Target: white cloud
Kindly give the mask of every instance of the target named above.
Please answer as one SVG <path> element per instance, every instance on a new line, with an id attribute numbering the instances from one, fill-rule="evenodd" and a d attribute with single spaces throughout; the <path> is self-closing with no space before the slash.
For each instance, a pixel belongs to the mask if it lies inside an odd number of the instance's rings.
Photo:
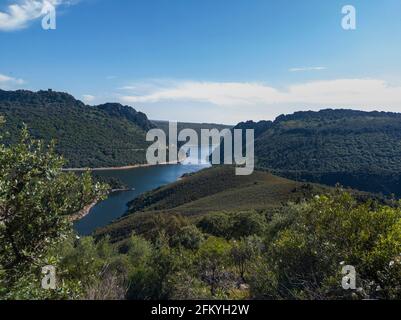
<path id="1" fill-rule="evenodd" d="M 297 72 L 312 71 L 316 71 L 325 70 L 328 68 L 321 66 L 317 67 L 302 67 L 290 68 L 289 71 L 292 72 Z"/>
<path id="2" fill-rule="evenodd" d="M 163 101 L 175 101 L 179 100 L 184 101 L 207 102 L 217 105 L 226 105 L 251 104 L 263 97 L 269 96 L 275 99 L 279 93 L 275 89 L 256 83 L 217 82 L 206 82 L 187 81 L 183 82 L 173 82 L 169 85 L 165 84 L 160 87 L 154 84 L 143 84 L 124 87 L 125 90 L 130 90 L 136 94 L 132 95 L 123 96 L 122 100 L 128 102 L 151 103 Z"/>
<path id="3" fill-rule="evenodd" d="M 293 105 L 303 106 L 342 107 L 358 107 L 362 109 L 367 107 L 389 108 L 401 111 L 401 86 L 392 86 L 384 80 L 374 79 L 339 79 L 331 80 L 316 81 L 292 85 L 284 89 L 280 89 L 261 83 L 229 82 L 200 82 L 192 81 L 176 82 L 158 87 L 144 84 L 125 87 L 131 94 L 121 96 L 121 100 L 128 103 L 153 103 L 170 101 L 203 102 L 219 106 L 252 106 Z M 142 93 L 140 88 L 147 88 Z"/>
<path id="4" fill-rule="evenodd" d="M 0 11 L 0 31 L 11 31 L 26 28 L 30 22 L 39 18 L 45 14 L 42 11 L 45 6 L 49 4 L 56 7 L 62 4 L 71 5 L 76 3 L 78 1 L 56 0 L 13 0 L 16 1 L 8 6 L 5 11 Z"/>
<path id="5" fill-rule="evenodd" d="M 84 95 L 83 96 L 83 100 L 85 103 L 89 103 L 94 101 L 96 97 L 92 95 L 86 94 Z"/>
<path id="6" fill-rule="evenodd" d="M 16 85 L 21 85 L 25 83 L 26 82 L 22 79 L 19 79 L 8 76 L 1 74 L 0 75 L 0 85 L 4 87 L 8 87 Z"/>

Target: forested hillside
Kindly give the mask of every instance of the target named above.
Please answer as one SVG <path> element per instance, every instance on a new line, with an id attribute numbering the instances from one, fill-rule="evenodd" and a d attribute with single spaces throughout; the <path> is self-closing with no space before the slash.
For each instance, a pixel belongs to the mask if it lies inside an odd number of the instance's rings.
<path id="1" fill-rule="evenodd" d="M 401 114 L 381 112 L 367 112 L 348 110 L 334 110 L 328 109 L 317 112 L 298 112 L 291 115 L 279 116 L 274 122 L 240 123 L 236 128 L 255 128 L 255 144 L 256 164 L 259 169 L 268 169 L 287 177 L 333 185 L 338 182 L 344 185 L 367 191 L 401 195 Z"/>
<path id="2" fill-rule="evenodd" d="M 6 122 L 1 131 L 10 133 L 5 138 L 6 143 L 15 143 L 22 124 L 26 124 L 31 134 L 36 138 L 48 141 L 52 139 L 56 139 L 57 151 L 66 158 L 68 167 L 106 167 L 136 164 L 145 162 L 145 151 L 148 145 L 145 140 L 146 131 L 155 125 L 147 119 L 145 114 L 137 111 L 133 108 L 115 103 L 96 106 L 88 106 L 67 93 L 55 92 L 50 90 L 33 92 L 23 90 L 13 91 L 6 91 L 0 90 L 0 115 L 4 116 Z"/>

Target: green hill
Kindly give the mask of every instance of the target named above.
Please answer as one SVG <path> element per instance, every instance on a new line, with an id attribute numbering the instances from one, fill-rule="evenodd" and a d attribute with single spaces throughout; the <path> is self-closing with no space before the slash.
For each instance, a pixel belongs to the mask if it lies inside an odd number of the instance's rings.
<path id="1" fill-rule="evenodd" d="M 255 128 L 255 148 L 256 164 L 259 169 L 268 169 L 280 175 L 293 179 L 310 181 L 333 185 L 337 183 L 357 189 L 388 194 L 393 193 L 401 197 L 401 114 L 397 113 L 375 112 L 366 112 L 350 110 L 333 110 L 329 109 L 316 112 L 298 112 L 291 115 L 281 115 L 273 122 L 251 122 L 241 123 L 235 128 Z"/>
<path id="2" fill-rule="evenodd" d="M 137 198 L 129 204 L 129 213 L 141 211 L 158 211 L 163 210 L 188 215 L 198 215 L 207 213 L 211 211 L 221 211 L 259 209 L 279 206 L 291 200 L 299 199 L 300 196 L 304 196 L 304 192 L 299 193 L 295 191 L 305 191 L 303 188 L 295 189 L 301 186 L 305 187 L 304 184 L 278 177 L 266 172 L 257 171 L 249 176 L 239 176 L 235 175 L 234 167 L 229 166 L 217 166 L 186 177 L 176 182 L 147 193 Z M 312 184 L 307 186 L 312 189 Z"/>
<path id="3" fill-rule="evenodd" d="M 97 106 L 88 106 L 67 93 L 55 92 L 51 90 L 34 92 L 22 90 L 14 91 L 6 91 L 0 90 L 0 115 L 4 116 L 6 123 L 2 130 L 9 132 L 5 142 L 12 143 L 17 140 L 20 127 L 25 123 L 34 137 L 48 141 L 55 138 L 57 145 L 57 151 L 68 160 L 67 167 L 101 167 L 120 166 L 141 163 L 145 163 L 145 151 L 148 145 L 145 139 L 146 131 L 155 125 L 147 119 L 146 115 L 130 107 L 114 103 L 105 104 Z"/>
<path id="4" fill-rule="evenodd" d="M 233 167 L 227 166 L 216 166 L 185 177 L 179 181 L 146 193 L 129 203 L 129 210 L 125 216 L 105 227 L 97 230 L 96 235 L 98 237 L 109 235 L 112 241 L 121 241 L 130 236 L 133 231 L 139 234 L 146 234 L 165 220 L 169 223 L 175 223 L 171 216 L 176 216 L 179 222 L 181 215 L 194 221 L 209 213 L 224 212 L 231 214 L 253 211 L 272 213 L 277 211 L 289 202 L 299 202 L 310 197 L 332 190 L 328 187 L 315 184 L 297 182 L 275 176 L 267 172 L 255 171 L 251 176 L 236 176 Z M 365 193 L 359 193 L 359 197 L 365 197 Z"/>

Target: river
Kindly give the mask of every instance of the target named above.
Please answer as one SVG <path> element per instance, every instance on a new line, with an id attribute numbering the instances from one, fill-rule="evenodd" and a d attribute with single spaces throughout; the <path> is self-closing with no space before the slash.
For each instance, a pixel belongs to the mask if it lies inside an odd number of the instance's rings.
<path id="1" fill-rule="evenodd" d="M 113 177 L 118 179 L 125 183 L 128 187 L 134 189 L 129 191 L 122 191 L 111 193 L 106 200 L 100 202 L 92 208 L 88 215 L 74 223 L 74 228 L 79 235 L 89 235 L 97 228 L 105 226 L 114 220 L 122 216 L 128 210 L 127 203 L 131 201 L 143 193 L 176 181 L 183 175 L 187 173 L 193 173 L 211 166 L 207 159 L 203 160 L 198 164 L 189 164 L 194 159 L 190 156 L 183 164 L 169 165 L 163 165 L 122 170 L 98 171 L 97 174 L 107 177 Z"/>

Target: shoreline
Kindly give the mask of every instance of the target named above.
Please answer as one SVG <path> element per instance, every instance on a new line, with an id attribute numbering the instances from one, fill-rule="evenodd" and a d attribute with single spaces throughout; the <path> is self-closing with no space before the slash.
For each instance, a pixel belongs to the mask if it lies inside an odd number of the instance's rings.
<path id="1" fill-rule="evenodd" d="M 87 216 L 90 212 L 99 202 L 103 201 L 104 200 L 95 199 L 93 202 L 87 205 L 78 212 L 77 212 L 69 217 L 69 221 L 71 222 L 75 222 L 80 220 Z M 135 190 L 135 188 L 124 188 L 120 189 L 112 189 L 108 191 L 107 196 L 108 196 L 113 193 L 120 192 L 126 192 Z"/>
<path id="2" fill-rule="evenodd" d="M 126 170 L 138 168 L 149 167 L 157 166 L 162 165 L 173 165 L 182 164 L 182 162 L 186 159 L 181 159 L 183 160 L 167 162 L 156 164 L 138 164 L 123 166 L 112 167 L 108 167 L 90 168 L 91 167 L 83 168 L 63 168 L 62 171 L 67 172 L 74 172 L 95 171 L 109 171 Z"/>
<path id="3" fill-rule="evenodd" d="M 86 206 L 79 211 L 72 215 L 68 217 L 68 220 L 71 222 L 75 222 L 80 220 L 86 216 L 88 215 L 91 210 L 99 201 L 99 199 L 96 199 L 91 203 Z"/>

